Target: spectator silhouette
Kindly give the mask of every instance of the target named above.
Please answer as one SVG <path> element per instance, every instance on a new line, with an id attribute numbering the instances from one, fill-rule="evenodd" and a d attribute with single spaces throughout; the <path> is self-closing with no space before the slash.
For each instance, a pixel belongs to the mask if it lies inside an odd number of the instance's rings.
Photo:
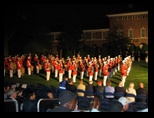
<path id="1" fill-rule="evenodd" d="M 28 97 L 23 103 L 23 112 L 37 112 L 37 104 L 36 95 L 34 91 L 30 90 L 28 92 Z"/>
<path id="2" fill-rule="evenodd" d="M 63 91 L 59 94 L 59 101 L 60 105 L 59 106 L 52 109 L 47 109 L 47 112 L 70 112 L 76 109 L 77 103 L 76 96 L 77 98 L 77 93 L 72 93 L 71 91 L 67 90 Z"/>
<path id="3" fill-rule="evenodd" d="M 74 93 L 75 93 L 77 88 L 76 87 L 74 84 L 72 79 L 69 79 L 68 81 L 68 85 L 66 86 L 66 90 L 68 90 Z"/>

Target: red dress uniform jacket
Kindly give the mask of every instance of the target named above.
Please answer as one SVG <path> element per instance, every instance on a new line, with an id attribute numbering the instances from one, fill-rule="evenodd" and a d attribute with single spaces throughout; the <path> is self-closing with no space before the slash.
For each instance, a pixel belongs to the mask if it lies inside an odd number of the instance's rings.
<path id="1" fill-rule="evenodd" d="M 72 70 L 72 65 L 70 61 L 68 61 L 67 64 L 67 68 L 68 70 Z"/>
<path id="2" fill-rule="evenodd" d="M 93 67 L 88 67 L 88 70 L 89 76 L 93 76 L 94 72 L 94 71 Z"/>
<path id="3" fill-rule="evenodd" d="M 86 67 L 82 64 L 80 64 L 80 71 L 83 72 L 84 72 L 85 68 Z"/>
<path id="4" fill-rule="evenodd" d="M 26 63 L 27 67 L 30 68 L 31 66 L 30 60 L 28 59 Z"/>
<path id="5" fill-rule="evenodd" d="M 57 71 L 60 73 L 64 73 L 64 72 L 63 68 L 61 68 Z"/>
<path id="6" fill-rule="evenodd" d="M 126 76 L 127 74 L 127 68 L 125 64 L 122 64 L 121 67 L 121 76 L 124 76 L 122 75 Z"/>
<path id="7" fill-rule="evenodd" d="M 46 63 L 45 62 L 44 67 L 46 71 L 46 72 L 50 72 L 50 63 Z"/>
<path id="8" fill-rule="evenodd" d="M 21 69 L 22 67 L 22 65 L 20 61 L 17 61 L 16 63 L 17 69 Z"/>

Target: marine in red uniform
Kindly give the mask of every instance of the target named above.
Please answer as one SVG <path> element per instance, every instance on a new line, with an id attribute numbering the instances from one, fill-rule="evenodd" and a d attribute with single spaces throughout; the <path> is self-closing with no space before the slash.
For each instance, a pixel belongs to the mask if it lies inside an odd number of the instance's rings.
<path id="1" fill-rule="evenodd" d="M 87 69 L 88 71 L 89 81 L 93 81 L 94 69 L 94 67 L 93 67 L 91 62 L 90 61 L 88 68 Z"/>
<path id="2" fill-rule="evenodd" d="M 50 70 L 51 72 L 49 60 L 47 58 L 45 65 L 44 63 L 44 68 L 46 72 L 46 80 L 49 81 L 50 77 L 50 72 L 51 74 Z"/>
<path id="3" fill-rule="evenodd" d="M 21 78 L 22 72 L 21 74 L 22 65 L 20 59 L 22 59 L 18 57 L 17 62 L 16 60 L 17 73 L 18 78 Z"/>
<path id="4" fill-rule="evenodd" d="M 124 59 L 122 62 L 121 68 L 121 72 L 123 87 L 125 84 L 125 83 L 127 75 L 127 70 L 126 61 Z"/>
<path id="5" fill-rule="evenodd" d="M 107 62 L 107 61 L 104 62 L 103 71 L 103 77 L 104 75 L 103 81 L 103 85 L 106 86 L 106 83 L 109 72 L 108 74 L 108 67 L 109 69 Z"/>
<path id="6" fill-rule="evenodd" d="M 32 67 L 30 57 L 28 56 L 26 63 L 28 74 L 29 75 L 31 75 L 31 65 Z"/>

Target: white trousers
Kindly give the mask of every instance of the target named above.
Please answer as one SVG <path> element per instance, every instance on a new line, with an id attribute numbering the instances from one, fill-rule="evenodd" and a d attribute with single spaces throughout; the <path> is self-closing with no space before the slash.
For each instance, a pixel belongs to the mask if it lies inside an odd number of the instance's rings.
<path id="1" fill-rule="evenodd" d="M 84 75 L 84 71 L 81 71 L 80 74 L 80 79 L 83 79 Z"/>
<path id="2" fill-rule="evenodd" d="M 73 81 L 75 84 L 76 80 L 76 76 L 78 75 L 73 75 Z"/>
<path id="3" fill-rule="evenodd" d="M 93 76 L 91 75 L 89 75 L 89 81 L 92 81 L 93 80 Z"/>
<path id="4" fill-rule="evenodd" d="M 28 75 L 31 75 L 31 68 L 27 68 L 28 70 Z"/>
<path id="5" fill-rule="evenodd" d="M 39 66 L 36 66 L 36 73 L 39 73 Z"/>
<path id="6" fill-rule="evenodd" d="M 22 72 L 21 74 L 21 69 L 17 69 L 17 74 L 18 78 L 21 78 Z"/>
<path id="7" fill-rule="evenodd" d="M 104 76 L 103 81 L 103 86 L 106 86 L 107 77 L 109 76 Z"/>
<path id="8" fill-rule="evenodd" d="M 46 80 L 49 81 L 50 77 L 50 72 L 46 72 Z"/>
<path id="9" fill-rule="evenodd" d="M 99 77 L 103 76 L 102 75 L 102 70 L 99 70 Z"/>
<path id="10" fill-rule="evenodd" d="M 98 72 L 95 72 L 94 75 L 94 80 L 97 80 Z"/>
<path id="11" fill-rule="evenodd" d="M 125 86 L 126 78 L 126 76 L 122 76 L 122 80 L 123 86 Z"/>
<path id="12" fill-rule="evenodd" d="M 59 70 L 55 69 L 55 78 L 59 77 L 58 76 L 58 71 Z"/>
<path id="13" fill-rule="evenodd" d="M 59 73 L 59 84 L 63 79 L 63 73 Z"/>
<path id="14" fill-rule="evenodd" d="M 13 76 L 13 70 L 11 70 L 9 71 L 10 75 L 10 78 L 14 77 Z"/>
<path id="15" fill-rule="evenodd" d="M 73 70 L 68 70 L 68 78 L 71 79 L 72 71 Z"/>

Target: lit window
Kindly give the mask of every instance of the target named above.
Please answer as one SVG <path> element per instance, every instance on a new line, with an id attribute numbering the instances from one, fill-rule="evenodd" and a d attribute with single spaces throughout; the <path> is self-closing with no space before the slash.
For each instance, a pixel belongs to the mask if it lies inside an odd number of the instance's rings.
<path id="1" fill-rule="evenodd" d="M 141 38 L 147 37 L 146 36 L 146 32 L 145 28 L 142 28 L 140 32 L 141 36 Z"/>
<path id="2" fill-rule="evenodd" d="M 133 29 L 129 29 L 128 32 L 128 36 L 129 38 L 133 38 Z"/>
<path id="3" fill-rule="evenodd" d="M 86 40 L 91 39 L 92 39 L 91 34 L 91 32 L 85 32 L 84 35 L 84 39 L 88 39 Z"/>
<path id="4" fill-rule="evenodd" d="M 95 32 L 95 39 L 102 39 L 102 32 Z"/>

